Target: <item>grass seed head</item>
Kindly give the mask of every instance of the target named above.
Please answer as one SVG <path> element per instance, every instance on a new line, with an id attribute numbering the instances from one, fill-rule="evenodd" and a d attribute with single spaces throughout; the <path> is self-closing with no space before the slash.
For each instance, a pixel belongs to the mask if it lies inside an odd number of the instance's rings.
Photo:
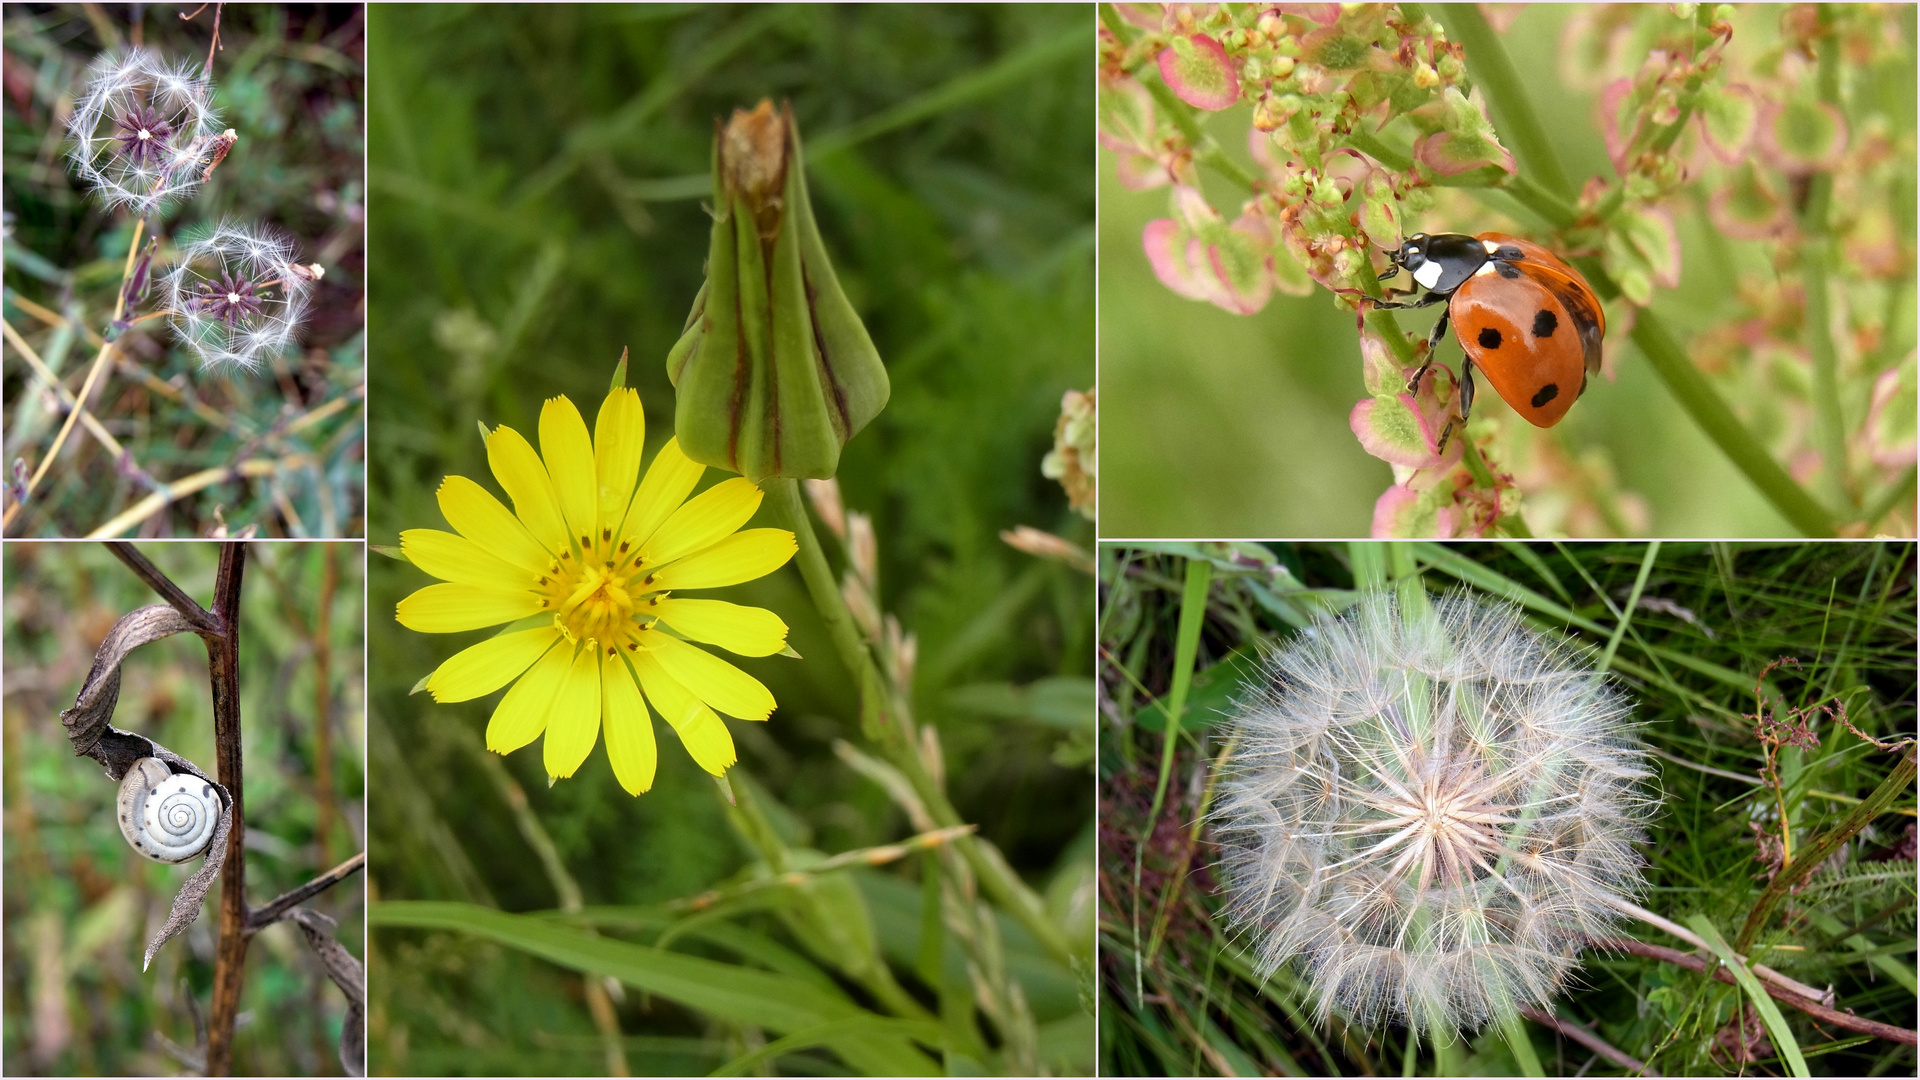
<path id="1" fill-rule="evenodd" d="M 1650 802 L 1640 788 L 1647 771 L 1626 698 L 1593 669 L 1580 645 L 1523 626 L 1517 609 L 1456 592 L 1408 614 L 1391 593 L 1377 593 L 1338 619 L 1321 622 L 1266 658 L 1266 687 L 1238 704 L 1232 726 L 1238 740 L 1214 812 L 1228 884 L 1227 915 L 1267 974 L 1292 960 L 1308 978 L 1323 1022 L 1334 1012 L 1367 1027 L 1390 1019 L 1443 1039 L 1525 1005 L 1545 1005 L 1571 974 L 1584 939 L 1604 935 L 1617 916 L 1609 901 L 1641 890 L 1639 842 Z"/>

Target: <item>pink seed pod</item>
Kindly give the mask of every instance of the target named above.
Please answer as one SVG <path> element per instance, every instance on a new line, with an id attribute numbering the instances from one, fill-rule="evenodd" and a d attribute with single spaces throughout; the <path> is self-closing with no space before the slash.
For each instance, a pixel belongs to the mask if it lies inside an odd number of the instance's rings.
<path id="1" fill-rule="evenodd" d="M 295 263 L 296 247 L 291 239 L 258 226 L 223 223 L 198 237 L 183 237 L 178 261 L 163 281 L 171 325 L 180 341 L 195 352 L 203 367 L 236 366 L 251 369 L 291 348 L 304 320 L 315 271 Z"/>
<path id="2" fill-rule="evenodd" d="M 80 177 L 111 207 L 124 207 L 141 216 L 153 213 L 199 186 L 221 140 L 210 82 L 197 74 L 192 64 L 170 64 L 151 51 L 137 47 L 123 54 L 102 56 L 90 69 L 88 81 L 68 120 L 69 157 Z"/>
<path id="3" fill-rule="evenodd" d="M 1338 619 L 1320 622 L 1265 658 L 1266 686 L 1238 704 L 1231 728 L 1237 740 L 1213 813 L 1230 896 L 1224 912 L 1267 975 L 1292 961 L 1307 979 L 1323 1023 L 1334 1013 L 1365 1027 L 1393 1020 L 1443 1041 L 1528 1005 L 1545 1007 L 1572 973 L 1585 939 L 1603 936 L 1619 918 L 1617 905 L 1643 889 L 1637 844 L 1653 802 L 1642 791 L 1645 752 L 1634 734 L 1628 700 L 1590 665 L 1583 646 L 1525 627 L 1516 608 L 1457 592 L 1405 612 L 1394 594 L 1378 592 Z"/>

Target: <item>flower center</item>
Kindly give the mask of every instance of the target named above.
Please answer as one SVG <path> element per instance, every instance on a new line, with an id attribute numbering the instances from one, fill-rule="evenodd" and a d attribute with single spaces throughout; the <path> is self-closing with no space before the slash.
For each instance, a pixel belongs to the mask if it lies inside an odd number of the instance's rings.
<path id="1" fill-rule="evenodd" d="M 138 133 L 138 138 L 142 140 L 148 140 L 152 137 L 150 130 L 142 128 Z"/>
<path id="2" fill-rule="evenodd" d="M 240 302 L 240 298 L 238 294 L 231 291 L 227 296 L 228 303 L 233 304 L 237 304 Z"/>
<path id="3" fill-rule="evenodd" d="M 636 649 L 639 632 L 650 627 L 657 617 L 652 610 L 665 595 L 652 587 L 651 573 L 631 551 L 605 549 L 601 544 L 588 544 L 577 558 L 570 550 L 550 564 L 548 572 L 539 579 L 538 589 L 545 598 L 543 605 L 554 612 L 554 625 L 574 643 L 593 639 L 605 648 Z"/>

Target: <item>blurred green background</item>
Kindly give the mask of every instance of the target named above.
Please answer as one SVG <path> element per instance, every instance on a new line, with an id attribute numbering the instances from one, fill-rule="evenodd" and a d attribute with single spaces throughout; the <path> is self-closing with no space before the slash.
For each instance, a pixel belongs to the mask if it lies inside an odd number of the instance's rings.
<path id="1" fill-rule="evenodd" d="M 791 99 L 804 138 L 814 206 L 841 281 L 891 371 L 892 402 L 845 450 L 838 475 L 848 508 L 875 515 L 883 606 L 918 636 L 916 717 L 938 728 L 954 801 L 1037 890 L 1068 897 L 1092 868 L 1091 579 L 1008 548 L 998 532 L 1025 523 L 1090 544 L 1092 531 L 1040 471 L 1063 391 L 1093 382 L 1093 12 L 1086 6 L 377 6 L 371 10 L 371 167 L 374 366 L 370 538 L 391 545 L 403 528 L 445 527 L 432 493 L 448 472 L 493 486 L 475 422 L 534 431 L 542 399 L 565 392 L 590 418 L 624 347 L 648 416 L 649 455 L 671 435 L 673 396 L 662 365 L 700 286 L 710 226 L 708 164 L 715 119 L 767 97 Z M 442 706 L 407 691 L 436 664 L 484 633 L 439 639 L 401 630 L 393 604 L 430 579 L 408 566 L 376 559 L 372 582 L 373 872 L 380 899 L 468 899 L 519 912 L 558 906 L 506 796 L 473 753 L 493 700 Z M 605 1062 L 576 974 L 465 937 L 386 930 L 376 937 L 369 1041 L 374 1072 L 596 1073 Z M 714 787 L 661 725 L 657 786 L 637 800 L 621 791 L 600 748 L 575 777 L 549 789 L 537 750 L 515 753 L 504 764 L 589 905 L 641 905 L 695 894 L 742 869 L 748 854 L 730 833 Z M 777 801 L 789 842 L 832 852 L 899 838 L 912 830 L 885 795 L 834 757 L 833 740 L 860 741 L 856 698 L 792 568 L 719 594 L 779 613 L 804 659 L 741 660 L 781 702 L 769 724 L 729 723 L 747 775 Z M 629 992 L 617 1013 L 635 1072 L 706 1072 L 738 1053 L 752 1034 Z M 1004 928 L 1053 1069 L 1090 1068 L 1093 1031 L 1070 976 L 1009 924 Z M 859 876 L 885 947 L 909 987 L 920 912 L 917 859 Z M 780 1058 L 782 1071 L 832 1071 L 846 1066 L 819 1051 Z M 763 915 L 751 924 L 781 938 L 779 923 Z"/>
<path id="2" fill-rule="evenodd" d="M 207 184 L 168 206 L 143 235 L 162 237 L 155 274 L 169 266 L 174 236 L 199 223 L 256 222 L 293 236 L 302 263 L 320 262 L 327 274 L 314 288 L 300 349 L 256 372 L 205 373 L 160 318 L 142 323 L 122 341 L 131 368 L 106 373 L 91 408 L 144 472 L 160 482 L 252 457 L 305 458 L 272 478 L 218 483 L 147 519 L 135 536 L 207 535 L 223 521 L 235 530 L 254 524 L 263 536 L 364 536 L 364 257 L 363 18 L 359 5 L 221 5 L 220 50 L 213 59 L 214 105 L 240 139 Z M 105 212 L 68 165 L 65 124 L 96 55 L 141 45 L 198 71 L 207 56 L 215 8 L 186 23 L 179 5 L 7 4 L 5 16 L 5 319 L 71 389 L 78 390 L 110 320 L 136 220 L 123 211 Z M 122 466 L 78 425 L 8 535 L 84 535 L 148 493 L 152 485 Z M 9 345 L 5 368 L 6 460 L 38 465 L 66 414 L 50 409 L 40 381 Z M 338 410 L 300 431 L 279 431 L 295 417 L 332 404 Z M 17 302 L 22 298 L 86 329 L 52 325 Z M 157 289 L 142 312 L 162 308 Z"/>
<path id="3" fill-rule="evenodd" d="M 1348 412 L 1366 395 L 1353 316 L 1339 311 L 1325 288 L 1301 298 L 1277 294 L 1260 313 L 1245 317 L 1175 295 L 1155 278 L 1141 246 L 1141 230 L 1153 218 L 1168 217 L 1168 190 L 1128 191 L 1115 180 L 1113 152 L 1100 150 L 1102 535 L 1118 537 L 1344 537 L 1368 535 L 1374 501 L 1393 481 L 1389 465 L 1364 453 L 1348 427 Z M 1505 447 L 1533 440 L 1550 441 L 1570 459 L 1598 451 L 1624 490 L 1645 498 L 1647 536 L 1794 536 L 1794 532 L 1684 413 L 1623 333 L 1617 316 L 1608 336 L 1609 364 L 1618 379 L 1599 378 L 1561 424 L 1543 433 L 1522 422 L 1492 392 L 1479 395 L 1474 413 L 1503 414 L 1506 434 L 1493 451 L 1503 470 L 1517 464 Z M 1589 92 L 1569 85 L 1562 29 L 1575 7 L 1548 4 L 1521 9 L 1502 38 L 1557 153 L 1576 185 L 1593 176 L 1614 179 Z M 1770 278 L 1770 242 L 1721 240 L 1699 200 L 1684 196 L 1671 203 L 1683 248 L 1680 288 L 1656 291 L 1653 307 L 1683 341 L 1736 315 L 1733 269 Z M 1905 74 L 1849 74 L 1856 126 L 1869 108 L 1887 115 L 1909 164 L 1913 158 L 1913 18 L 1904 22 Z M 1498 194 L 1511 219 L 1460 189 L 1439 189 L 1436 210 L 1404 225 L 1406 232 L 1538 231 L 1542 225 Z M 1782 6 L 1743 7 L 1732 50 L 1753 59 L 1775 44 Z M 1228 155 L 1246 166 L 1249 106 L 1207 117 L 1206 127 Z M 1878 354 L 1898 358 L 1913 348 L 1914 279 L 1910 270 L 1890 310 L 1898 338 Z M 1230 220 L 1243 200 L 1202 166 L 1207 193 Z M 1402 328 L 1425 333 L 1438 309 L 1403 313 Z M 1739 415 L 1778 416 L 1764 404 L 1734 399 Z M 1450 333 L 1439 360 L 1458 369 L 1459 348 Z M 1905 205 L 1890 208 L 1912 235 L 1911 192 Z M 1874 289 L 1858 301 L 1877 315 L 1882 302 Z M 1779 432 L 1756 424 L 1761 439 L 1772 440 Z"/>
<path id="4" fill-rule="evenodd" d="M 149 861 L 132 850 L 113 820 L 117 787 L 93 760 L 75 757 L 58 718 L 72 704 L 101 640 L 120 615 L 161 600 L 103 546 L 6 542 L 5 644 L 4 1069 L 8 1075 L 176 1075 L 184 1069 L 161 1040 L 192 1051 L 210 999 L 219 882 L 192 928 L 162 948 L 144 973 L 141 953 L 200 859 L 174 866 Z M 359 544 L 254 543 L 243 586 L 240 671 L 249 902 L 258 906 L 364 849 L 364 552 Z M 339 1075 L 337 1045 L 346 1004 L 291 922 L 261 931 L 250 946 L 233 1057 L 235 1075 Z M 115 726 L 143 734 L 213 773 L 215 752 L 205 646 L 193 634 L 179 634 L 134 650 L 125 662 Z M 213 543 L 146 544 L 141 552 L 201 604 L 210 606 L 218 549 Z M 363 957 L 364 880 L 356 874 L 305 905 L 337 919 L 340 942 Z M 324 745 L 316 719 L 323 682 L 328 703 Z M 329 785 L 320 790 L 318 763 L 324 746 Z M 324 638 L 316 621 L 325 604 Z"/>

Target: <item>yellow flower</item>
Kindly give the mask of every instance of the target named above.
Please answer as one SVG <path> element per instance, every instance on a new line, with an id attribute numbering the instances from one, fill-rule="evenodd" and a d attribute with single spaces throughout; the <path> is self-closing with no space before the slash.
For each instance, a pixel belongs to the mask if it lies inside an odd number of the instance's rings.
<path id="1" fill-rule="evenodd" d="M 509 426 L 484 432 L 490 468 L 515 507 L 512 512 L 476 482 L 458 475 L 446 477 L 437 493 L 441 511 L 456 533 L 421 528 L 402 532 L 402 550 L 412 563 L 443 582 L 423 588 L 398 603 L 397 619 L 410 630 L 450 634 L 513 622 L 499 635 L 454 654 L 423 682 L 437 702 L 477 699 L 513 682 L 488 721 L 487 747 L 504 755 L 545 734 L 544 763 L 550 778 L 570 777 L 590 754 L 604 726 L 610 762 L 623 788 L 636 795 L 651 788 L 657 752 L 647 703 L 668 721 L 698 765 L 717 776 L 735 761 L 733 742 L 718 713 L 746 720 L 766 720 L 777 703 L 761 682 L 691 642 L 711 644 L 748 657 L 783 651 L 787 626 L 768 610 L 676 594 L 755 580 L 784 565 L 797 549 L 791 531 L 742 528 L 762 501 L 760 488 L 743 478 L 729 478 L 688 500 L 704 471 L 669 440 L 640 479 L 645 420 L 637 393 L 618 387 L 603 401 L 591 441 L 581 414 L 564 395 L 545 401 L 539 423 L 540 453 Z"/>

